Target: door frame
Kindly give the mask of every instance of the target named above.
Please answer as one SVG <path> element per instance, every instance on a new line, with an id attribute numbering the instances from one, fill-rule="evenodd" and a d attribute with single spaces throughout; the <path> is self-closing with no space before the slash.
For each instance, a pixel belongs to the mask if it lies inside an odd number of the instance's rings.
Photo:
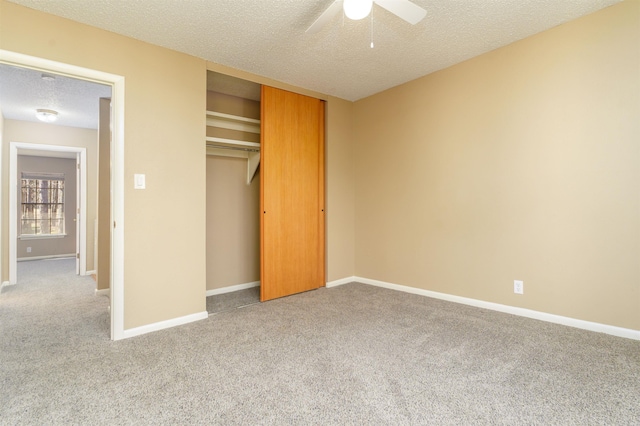
<path id="1" fill-rule="evenodd" d="M 85 182 L 81 186 L 77 184 L 76 191 L 76 206 L 80 206 L 80 210 L 76 209 L 75 215 L 76 231 L 76 275 L 87 275 L 86 264 L 86 219 L 84 219 L 84 227 L 80 226 L 85 216 L 86 218 L 86 206 L 87 194 L 86 189 L 82 192 L 84 187 L 87 188 L 86 171 L 86 154 L 83 168 L 82 156 L 80 153 L 76 153 L 76 183 L 81 182 Z M 84 253 L 84 262 L 81 262 L 82 253 Z M 82 241 L 84 235 L 84 250 L 81 250 L 83 246 Z M 85 229 L 84 233 L 79 229 Z M 83 270 L 81 264 L 85 265 Z M 84 206 L 84 214 L 82 209 Z"/>
<path id="2" fill-rule="evenodd" d="M 77 172 L 81 178 L 76 181 L 76 199 L 80 200 L 78 205 L 80 209 L 79 218 L 76 222 L 76 242 L 76 251 L 79 255 L 76 259 L 76 265 L 79 265 L 79 272 L 76 266 L 76 273 L 86 276 L 86 229 L 87 191 L 86 148 L 31 143 L 9 142 L 9 285 L 17 285 L 17 228 L 18 194 L 17 157 L 26 151 L 75 153 L 74 160 L 81 166 Z M 78 216 L 76 211 L 73 216 Z"/>
<path id="3" fill-rule="evenodd" d="M 111 259 L 110 298 L 110 313 L 111 321 L 110 336 L 112 340 L 119 340 L 124 338 L 124 194 L 124 134 L 125 78 L 122 76 L 82 67 L 0 49 L 0 62 L 15 66 L 35 69 L 41 71 L 54 73 L 112 86 L 112 142 L 110 151 L 111 175 L 110 181 L 111 195 L 111 215 L 113 222 L 111 229 Z"/>

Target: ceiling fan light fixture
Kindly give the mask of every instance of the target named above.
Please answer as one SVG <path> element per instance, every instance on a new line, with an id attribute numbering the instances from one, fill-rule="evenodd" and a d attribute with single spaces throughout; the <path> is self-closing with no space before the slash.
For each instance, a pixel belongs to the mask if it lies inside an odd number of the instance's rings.
<path id="1" fill-rule="evenodd" d="M 359 20 L 364 18 L 368 16 L 371 11 L 373 3 L 373 0 L 344 0 L 343 5 L 344 12 L 346 16 L 350 19 L 355 20 Z"/>
<path id="2" fill-rule="evenodd" d="M 58 112 L 53 110 L 45 109 L 37 109 L 36 112 L 36 118 L 46 123 L 51 123 L 57 120 Z"/>

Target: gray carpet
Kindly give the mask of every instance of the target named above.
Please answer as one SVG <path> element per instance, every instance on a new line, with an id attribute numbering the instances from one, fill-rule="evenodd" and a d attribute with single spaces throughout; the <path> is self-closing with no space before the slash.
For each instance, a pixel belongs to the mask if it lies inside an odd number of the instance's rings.
<path id="1" fill-rule="evenodd" d="M 92 279 L 72 276 L 73 262 L 57 261 L 46 273 L 46 279 L 37 278 L 41 265 L 31 261 L 28 270 L 20 270 L 18 286 L 5 288 L 0 295 L 0 424 L 449 424 L 634 425 L 640 424 L 640 346 L 639 342 L 354 283 L 330 289 L 324 289 L 220 313 L 202 321 L 117 342 L 108 340 L 107 298 L 94 296 Z"/>
<path id="2" fill-rule="evenodd" d="M 216 314 L 239 308 L 243 308 L 260 302 L 260 287 L 255 287 L 251 288 L 228 293 L 206 297 L 206 309 L 209 314 Z"/>

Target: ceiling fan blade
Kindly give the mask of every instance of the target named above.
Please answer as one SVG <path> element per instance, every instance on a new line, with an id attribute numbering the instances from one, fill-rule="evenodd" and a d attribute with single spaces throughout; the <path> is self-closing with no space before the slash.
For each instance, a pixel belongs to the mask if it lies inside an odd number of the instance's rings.
<path id="1" fill-rule="evenodd" d="M 421 21 L 426 15 L 427 11 L 421 7 L 407 0 L 373 0 L 376 4 L 413 25 L 414 25 Z"/>
<path id="2" fill-rule="evenodd" d="M 334 0 L 329 6 L 316 20 L 306 31 L 306 33 L 313 34 L 319 32 L 321 28 L 333 18 L 342 8 L 343 0 Z"/>

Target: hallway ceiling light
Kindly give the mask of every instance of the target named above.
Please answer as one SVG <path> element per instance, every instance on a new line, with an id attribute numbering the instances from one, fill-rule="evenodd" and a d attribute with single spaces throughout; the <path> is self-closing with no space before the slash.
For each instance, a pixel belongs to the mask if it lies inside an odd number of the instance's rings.
<path id="1" fill-rule="evenodd" d="M 45 109 L 37 109 L 36 112 L 36 116 L 39 120 L 44 122 L 47 123 L 51 123 L 57 120 L 58 112 L 53 110 Z"/>

